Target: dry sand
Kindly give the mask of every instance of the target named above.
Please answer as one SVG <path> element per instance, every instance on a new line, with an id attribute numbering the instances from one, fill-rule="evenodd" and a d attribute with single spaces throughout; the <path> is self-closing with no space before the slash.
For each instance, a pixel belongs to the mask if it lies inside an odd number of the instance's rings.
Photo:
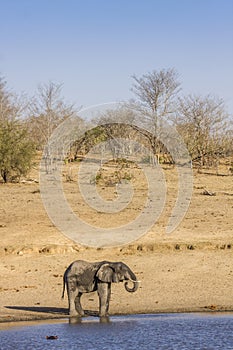
<path id="1" fill-rule="evenodd" d="M 177 183 L 177 175 L 175 169 L 164 167 L 167 184 L 167 201 L 161 217 L 148 234 L 137 241 L 122 247 L 99 249 L 81 247 L 61 234 L 48 218 L 41 200 L 38 183 L 29 181 L 18 184 L 0 184 L 0 232 L 1 236 L 0 251 L 0 322 L 48 318 L 67 317 L 67 298 L 61 300 L 62 286 L 62 276 L 65 269 L 73 260 L 80 259 L 91 261 L 107 260 L 114 261 L 123 261 L 130 266 L 141 282 L 140 287 L 136 293 L 127 293 L 122 284 L 113 284 L 110 308 L 110 314 L 198 311 L 214 311 L 233 310 L 233 181 L 227 170 L 227 166 L 223 165 L 219 170 L 221 175 L 217 176 L 209 171 L 202 174 L 195 173 L 192 201 L 184 219 L 176 230 L 170 235 L 165 234 L 165 227 L 170 213 L 176 199 Z M 135 175 L 132 180 L 136 189 L 136 196 L 130 207 L 119 215 L 96 213 L 84 203 L 81 204 L 81 198 L 75 181 L 67 182 L 67 174 L 75 178 L 77 164 L 70 164 L 64 170 L 64 191 L 74 210 L 82 208 L 79 212 L 83 219 L 102 227 L 109 227 L 110 223 L 121 224 L 131 220 L 135 212 L 139 212 L 145 195 L 141 180 Z M 85 309 L 92 313 L 98 311 L 98 302 L 96 292 L 83 296 L 82 302 Z M 99 189 L 102 196 L 115 196 L 112 188 L 102 183 Z M 205 189 L 215 192 L 215 196 L 202 195 Z M 35 170 L 31 177 L 39 178 Z M 141 181 L 139 187 L 137 181 Z"/>

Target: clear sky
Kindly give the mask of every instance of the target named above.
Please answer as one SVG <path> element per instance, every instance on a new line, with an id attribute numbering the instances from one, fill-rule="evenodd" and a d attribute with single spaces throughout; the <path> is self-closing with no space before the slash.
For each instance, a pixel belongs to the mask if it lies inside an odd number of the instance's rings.
<path id="1" fill-rule="evenodd" d="M 224 99 L 229 112 L 233 114 L 233 0 L 0 0 L 0 75 L 4 76 L 9 86 L 18 93 L 23 91 L 33 96 L 39 83 L 46 83 L 51 80 L 58 83 L 63 83 L 63 95 L 67 101 L 73 102 L 78 106 L 88 106 L 101 103 L 125 100 L 133 96 L 130 90 L 133 74 L 139 76 L 150 71 L 173 67 L 179 72 L 184 94 L 194 93 L 204 95 L 213 94 Z"/>

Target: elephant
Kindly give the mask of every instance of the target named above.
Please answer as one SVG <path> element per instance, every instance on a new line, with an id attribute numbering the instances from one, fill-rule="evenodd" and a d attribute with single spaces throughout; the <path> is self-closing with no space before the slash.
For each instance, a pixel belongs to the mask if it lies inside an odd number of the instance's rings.
<path id="1" fill-rule="evenodd" d="M 69 304 L 69 313 L 70 317 L 80 317 L 85 316 L 84 310 L 82 308 L 80 301 L 82 294 L 97 291 L 99 298 L 99 317 L 108 317 L 108 313 L 111 290 L 111 283 L 116 283 L 126 281 L 124 285 L 127 292 L 135 292 L 138 288 L 139 282 L 137 280 L 135 275 L 127 265 L 122 262 L 111 262 L 107 261 L 95 262 L 89 262 L 81 260 L 73 261 L 66 270 L 63 277 L 63 289 L 62 298 L 64 298 L 65 288 L 67 289 L 68 300 Z M 127 285 L 130 280 L 133 284 L 132 289 Z"/>

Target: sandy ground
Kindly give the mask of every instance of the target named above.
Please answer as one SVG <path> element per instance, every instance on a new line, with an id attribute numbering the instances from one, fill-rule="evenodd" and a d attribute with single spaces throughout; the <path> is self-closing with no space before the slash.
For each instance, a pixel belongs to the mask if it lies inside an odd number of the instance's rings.
<path id="1" fill-rule="evenodd" d="M 233 181 L 224 164 L 219 170 L 219 176 L 207 170 L 201 174 L 194 173 L 194 187 L 191 205 L 179 227 L 170 235 L 165 234 L 165 227 L 170 213 L 176 199 L 177 189 L 177 175 L 175 169 L 164 167 L 167 186 L 167 194 L 166 205 L 158 221 L 147 235 L 136 241 L 122 247 L 99 249 L 82 247 L 61 234 L 48 218 L 40 197 L 39 184 L 33 181 L 17 184 L 0 184 L 0 233 L 1 237 L 0 248 L 0 322 L 20 320 L 67 317 L 67 298 L 61 300 L 62 286 L 62 276 L 65 269 L 73 260 L 82 259 L 90 261 L 108 260 L 113 261 L 123 261 L 130 266 L 141 282 L 137 293 L 127 293 L 122 284 L 113 284 L 109 314 L 169 312 L 200 311 L 214 311 L 233 310 Z M 140 211 L 145 195 L 143 180 L 137 173 L 133 173 L 132 182 L 136 189 L 135 197 L 130 206 L 119 214 L 101 214 L 88 207 L 82 200 L 77 190 L 75 165 L 71 164 L 64 169 L 64 191 L 74 211 L 76 210 L 83 219 L 102 227 L 110 227 L 111 223 L 119 225 L 130 220 Z M 97 293 L 83 295 L 83 307 L 91 314 L 96 314 L 98 307 Z M 104 198 L 114 196 L 114 189 L 105 182 L 99 184 L 99 192 Z M 216 192 L 214 196 L 202 195 L 205 190 Z M 35 170 L 31 177 L 38 180 L 38 174 Z"/>

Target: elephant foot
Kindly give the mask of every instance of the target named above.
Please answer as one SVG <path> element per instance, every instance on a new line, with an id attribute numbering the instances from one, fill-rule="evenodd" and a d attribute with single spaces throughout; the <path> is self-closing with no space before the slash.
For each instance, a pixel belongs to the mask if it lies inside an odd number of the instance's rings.
<path id="1" fill-rule="evenodd" d="M 69 316 L 72 317 L 76 317 L 81 318 L 79 317 L 84 317 L 85 315 L 84 311 L 78 311 L 80 312 L 74 311 L 72 312 L 70 312 Z"/>
<path id="2" fill-rule="evenodd" d="M 85 317 L 86 315 L 84 311 L 85 310 L 80 309 L 82 310 L 78 310 L 78 313 L 79 317 Z"/>

